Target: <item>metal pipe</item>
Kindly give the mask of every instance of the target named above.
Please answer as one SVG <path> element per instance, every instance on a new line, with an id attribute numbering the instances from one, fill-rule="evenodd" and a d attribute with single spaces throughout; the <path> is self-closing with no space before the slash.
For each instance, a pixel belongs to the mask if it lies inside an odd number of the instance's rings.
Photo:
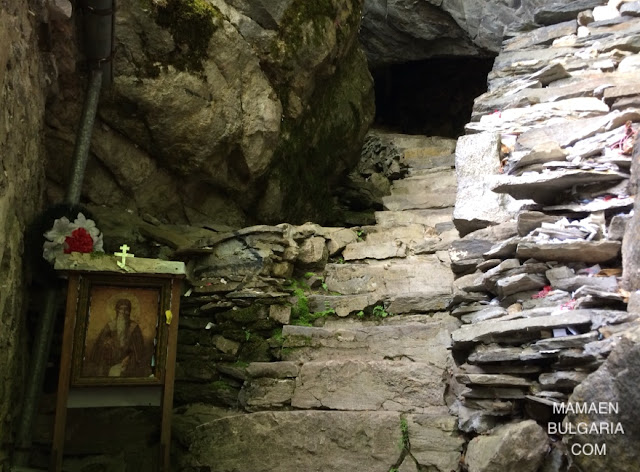
<path id="1" fill-rule="evenodd" d="M 86 165 L 88 158 L 92 132 L 95 120 L 99 98 L 102 82 L 102 69 L 92 70 L 88 89 L 83 109 L 80 126 L 78 132 L 74 149 L 73 164 L 72 172 L 66 197 L 66 203 L 75 204 L 79 203 Z"/>
<path id="2" fill-rule="evenodd" d="M 84 51 L 88 63 L 92 65 L 97 65 L 103 71 L 103 81 L 105 86 L 110 86 L 112 78 L 112 66 L 113 42 L 115 17 L 114 13 L 115 5 L 115 0 L 84 0 L 82 7 L 84 19 L 84 36 L 83 40 L 84 46 Z"/>
<path id="3" fill-rule="evenodd" d="M 33 349 L 29 371 L 31 375 L 26 389 L 23 408 L 23 412 L 18 429 L 16 441 L 16 449 L 13 461 L 15 465 L 22 466 L 28 465 L 32 440 L 33 425 L 36 408 L 42 390 L 47 362 L 53 335 L 58 293 L 56 289 L 50 288 L 46 290 L 44 311 L 33 342 Z"/>

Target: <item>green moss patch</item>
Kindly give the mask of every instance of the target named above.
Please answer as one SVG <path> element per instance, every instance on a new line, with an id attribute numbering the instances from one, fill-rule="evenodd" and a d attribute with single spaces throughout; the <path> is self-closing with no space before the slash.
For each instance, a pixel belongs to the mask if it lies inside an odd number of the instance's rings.
<path id="1" fill-rule="evenodd" d="M 179 50 L 173 60 L 174 65 L 181 70 L 189 70 L 199 72 L 203 70 L 202 60 L 207 56 L 208 44 L 213 34 L 219 26 L 223 18 L 222 13 L 205 0 L 167 0 L 164 4 L 158 5 L 156 23 L 170 31 Z"/>

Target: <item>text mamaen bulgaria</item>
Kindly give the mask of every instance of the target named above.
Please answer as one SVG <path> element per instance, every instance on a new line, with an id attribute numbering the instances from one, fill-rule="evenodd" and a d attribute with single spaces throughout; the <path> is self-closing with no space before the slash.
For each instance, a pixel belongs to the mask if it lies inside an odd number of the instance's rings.
<path id="1" fill-rule="evenodd" d="M 599 436 L 598 442 L 576 442 L 571 445 L 570 450 L 573 455 L 606 455 L 606 444 L 602 437 L 608 435 L 625 434 L 623 426 L 620 422 L 608 421 L 594 421 L 573 423 L 566 420 L 564 422 L 548 423 L 547 428 L 548 435 L 588 435 Z M 617 415 L 619 412 L 619 405 L 615 402 L 575 402 L 573 403 L 557 403 L 553 405 L 553 413 L 565 415 L 569 414 L 578 415 Z"/>

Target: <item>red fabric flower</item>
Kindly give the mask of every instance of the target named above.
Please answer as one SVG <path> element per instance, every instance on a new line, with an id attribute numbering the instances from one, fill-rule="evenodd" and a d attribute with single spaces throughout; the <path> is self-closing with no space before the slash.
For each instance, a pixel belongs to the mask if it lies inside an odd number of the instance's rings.
<path id="1" fill-rule="evenodd" d="M 551 292 L 552 288 L 552 287 L 548 285 L 543 287 L 543 289 L 538 292 L 538 293 L 531 296 L 532 299 L 537 299 L 544 298 Z"/>
<path id="2" fill-rule="evenodd" d="M 78 228 L 71 232 L 71 236 L 65 238 L 64 251 L 65 254 L 68 254 L 72 252 L 89 253 L 93 251 L 93 240 L 90 234 L 83 228 Z"/>

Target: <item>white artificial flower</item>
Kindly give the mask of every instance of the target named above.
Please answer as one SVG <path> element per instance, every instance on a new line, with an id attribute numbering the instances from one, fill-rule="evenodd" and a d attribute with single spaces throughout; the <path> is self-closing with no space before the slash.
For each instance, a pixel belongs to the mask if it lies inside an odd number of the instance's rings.
<path id="1" fill-rule="evenodd" d="M 43 258 L 52 264 L 55 263 L 55 259 L 60 256 L 64 254 L 64 248 L 63 244 L 55 242 L 48 241 L 43 244 Z"/>
<path id="2" fill-rule="evenodd" d="M 48 240 L 59 244 L 63 244 L 67 236 L 69 236 L 77 227 L 76 225 L 71 223 L 66 217 L 61 217 L 63 218 L 56 219 L 53 226 L 51 230 L 47 231 L 44 235 Z"/>
<path id="3" fill-rule="evenodd" d="M 73 231 L 79 228 L 83 228 L 88 232 L 92 239 L 94 252 L 104 252 L 103 245 L 103 236 L 93 220 L 87 218 L 80 212 L 72 224 L 66 216 L 55 220 L 52 229 L 43 234 L 48 241 L 45 241 L 43 245 L 43 257 L 49 262 L 53 264 L 56 258 L 64 254 L 64 247 L 66 238 L 71 236 Z"/>
<path id="4" fill-rule="evenodd" d="M 96 238 L 92 234 L 92 237 L 94 244 L 93 248 L 94 252 L 104 252 L 103 245 L 103 235 L 104 234 L 100 233 L 99 234 Z"/>

